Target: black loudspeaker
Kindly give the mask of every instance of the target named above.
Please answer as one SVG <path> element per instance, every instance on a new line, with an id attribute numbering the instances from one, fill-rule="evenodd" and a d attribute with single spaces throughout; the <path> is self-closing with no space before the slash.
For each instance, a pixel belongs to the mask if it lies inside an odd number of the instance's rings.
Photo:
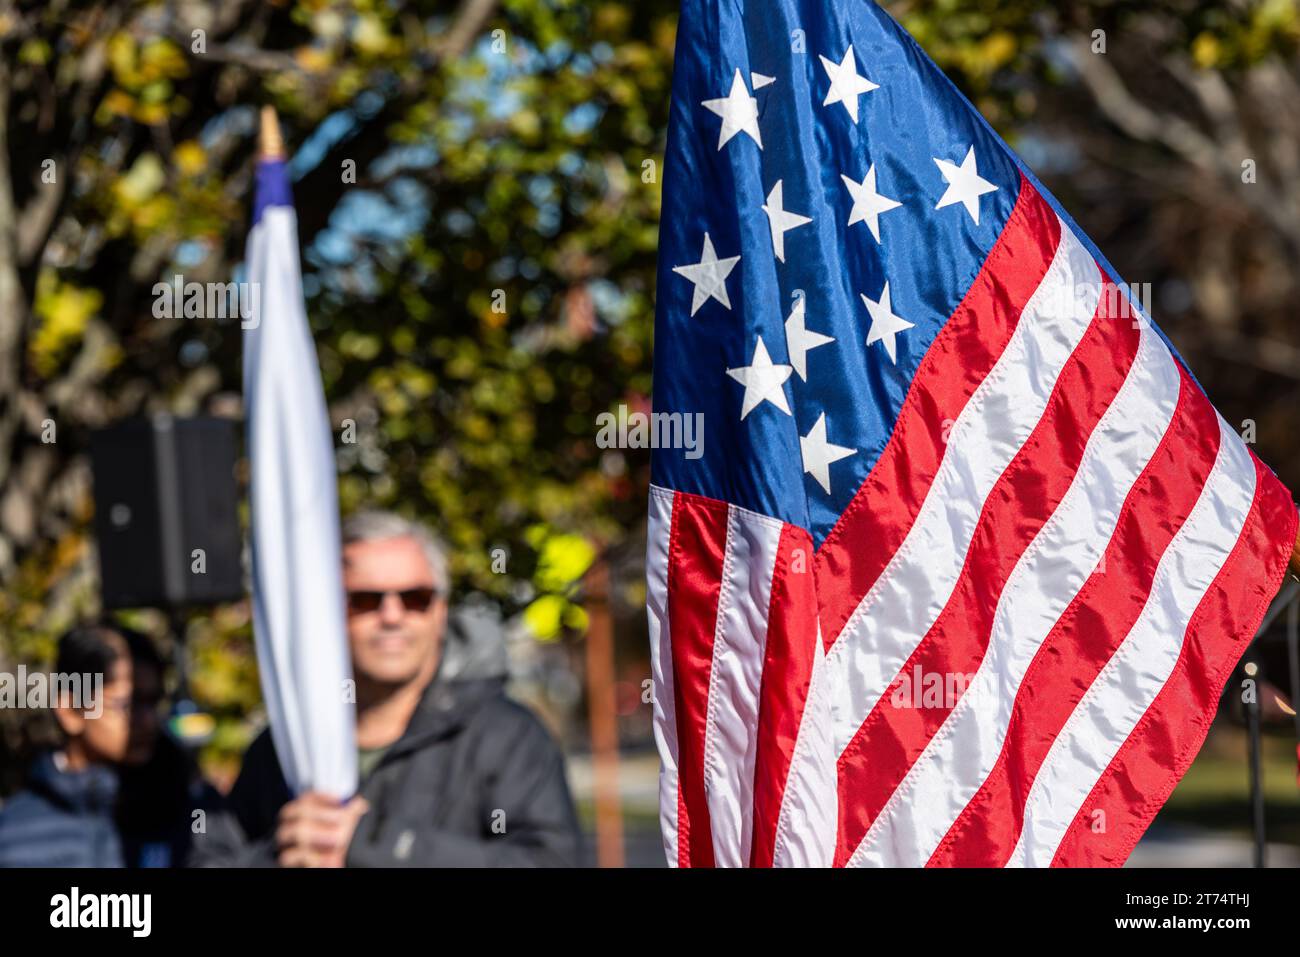
<path id="1" fill-rule="evenodd" d="M 230 420 L 204 417 L 186 418 L 158 416 L 147 419 L 128 419 L 92 434 L 91 450 L 103 604 L 106 609 L 141 607 L 177 607 L 235 600 L 244 596 L 236 476 L 236 425 Z"/>

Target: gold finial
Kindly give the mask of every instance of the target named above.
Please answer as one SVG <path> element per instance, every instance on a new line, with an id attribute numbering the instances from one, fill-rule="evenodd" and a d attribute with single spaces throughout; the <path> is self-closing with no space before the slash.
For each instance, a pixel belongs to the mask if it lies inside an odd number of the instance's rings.
<path id="1" fill-rule="evenodd" d="M 284 144 L 276 112 L 272 106 L 267 105 L 262 108 L 261 114 L 259 158 L 263 160 L 285 159 Z"/>

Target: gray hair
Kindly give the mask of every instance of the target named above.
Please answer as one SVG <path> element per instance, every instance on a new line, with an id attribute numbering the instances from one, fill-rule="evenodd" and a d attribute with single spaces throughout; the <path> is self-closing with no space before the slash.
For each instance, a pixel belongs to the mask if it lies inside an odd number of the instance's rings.
<path id="1" fill-rule="evenodd" d="M 444 591 L 450 587 L 445 549 L 435 534 L 423 524 L 406 518 L 394 512 L 378 510 L 366 510 L 351 515 L 343 520 L 341 528 L 342 544 L 346 546 L 353 543 L 408 538 L 412 539 L 420 546 L 434 575 L 437 586 Z"/>

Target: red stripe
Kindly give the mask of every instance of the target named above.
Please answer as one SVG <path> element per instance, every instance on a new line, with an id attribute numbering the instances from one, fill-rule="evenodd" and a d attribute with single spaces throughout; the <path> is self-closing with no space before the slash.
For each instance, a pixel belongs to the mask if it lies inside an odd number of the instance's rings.
<path id="1" fill-rule="evenodd" d="M 811 539 L 806 530 L 785 524 L 779 541 L 772 582 L 756 741 L 753 829 L 750 866 L 770 867 L 773 862 L 775 838 L 785 786 L 811 680 L 817 636 L 815 587 L 812 574 L 813 550 Z"/>
<path id="2" fill-rule="evenodd" d="M 950 676 L 973 676 L 985 655 L 1001 591 L 1022 554 L 1054 512 L 1073 481 L 1090 435 L 1123 384 L 1136 354 L 1141 335 L 1131 322 L 1114 321 L 1107 317 L 1108 297 L 1102 296 L 1088 330 L 1060 372 L 1039 422 L 999 479 L 986 500 L 952 596 L 881 699 L 871 704 L 869 715 L 840 756 L 838 765 L 840 808 L 836 864 L 846 862 L 909 769 L 950 714 L 964 684 L 949 687 Z M 938 676 L 946 692 L 938 702 L 921 696 L 917 676 Z"/>
<path id="3" fill-rule="evenodd" d="M 727 534 L 728 504 L 676 491 L 672 510 L 667 585 L 679 754 L 679 782 L 678 847 L 679 865 L 711 867 L 714 863 L 708 804 L 704 784 L 704 757 L 705 731 L 717 612 Z"/>
<path id="4" fill-rule="evenodd" d="M 963 300 L 933 342 L 917 370 L 891 436 L 878 461 L 817 551 L 816 575 L 823 639 L 828 649 L 852 613 L 902 543 L 932 483 L 942 457 L 948 429 L 1002 354 L 1022 311 L 1046 273 L 1060 240 L 1060 220 L 1031 184 L 1022 178 L 1018 200 L 1001 234 Z"/>
<path id="5" fill-rule="evenodd" d="M 1160 558 L 1194 506 L 1218 453 L 1219 431 L 1215 412 L 1181 368 L 1180 395 L 1173 419 L 1153 457 L 1127 497 L 1102 564 L 1074 598 L 1028 667 L 1017 695 L 1003 748 L 991 773 L 935 851 L 927 866 L 1003 866 L 1018 842 L 1028 792 L 1055 738 L 1091 683 L 1122 642 L 1143 609 Z"/>
<path id="6" fill-rule="evenodd" d="M 1158 695 L 1085 800 L 1057 850 L 1052 866 L 1121 866 L 1197 754 L 1215 714 L 1224 685 L 1243 652 L 1247 648 L 1279 586 L 1296 539 L 1297 512 L 1290 495 L 1273 474 L 1252 453 L 1257 479 L 1256 494 L 1241 536 L 1190 621 L 1177 664 Z M 1104 811 L 1105 830 L 1093 831 L 1095 811 Z"/>

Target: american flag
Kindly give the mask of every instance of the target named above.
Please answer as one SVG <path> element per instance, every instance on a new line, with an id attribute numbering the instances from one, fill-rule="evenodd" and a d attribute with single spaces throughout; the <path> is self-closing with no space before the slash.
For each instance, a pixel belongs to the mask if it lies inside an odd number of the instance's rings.
<path id="1" fill-rule="evenodd" d="M 1089 240 L 908 34 L 873 3 L 817 0 L 686 0 L 680 19 L 661 223 L 654 386 L 655 413 L 704 414 L 703 454 L 662 447 L 654 453 L 647 572 L 662 829 L 670 865 L 1026 866 L 1121 865 L 1198 751 L 1226 681 L 1281 580 L 1297 530 L 1292 497 L 1215 410 L 1179 358 Z"/>

